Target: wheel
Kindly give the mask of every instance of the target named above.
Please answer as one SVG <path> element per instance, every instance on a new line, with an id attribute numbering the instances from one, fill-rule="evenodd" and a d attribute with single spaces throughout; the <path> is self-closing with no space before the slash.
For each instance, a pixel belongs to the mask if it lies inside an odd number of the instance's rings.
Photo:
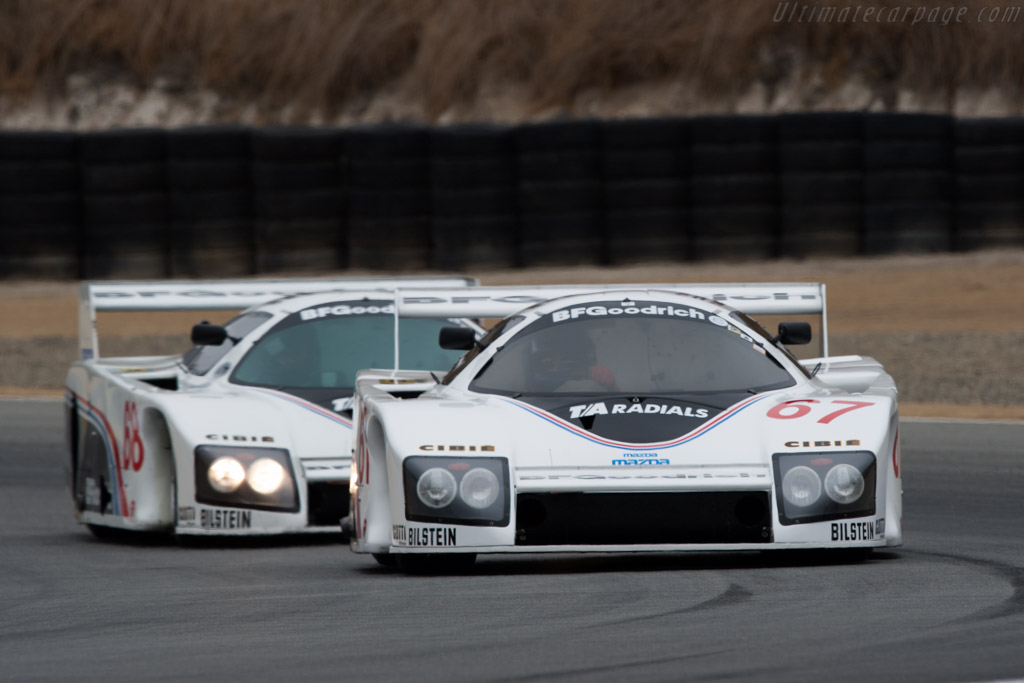
<path id="1" fill-rule="evenodd" d="M 402 554 L 396 556 L 398 568 L 407 573 L 414 574 L 428 575 L 461 573 L 471 568 L 476 559 L 476 554 L 470 553 L 460 554 Z"/>
<path id="2" fill-rule="evenodd" d="M 381 566 L 389 568 L 395 568 L 398 566 L 397 557 L 394 555 L 386 553 L 373 553 L 372 556 L 375 561 Z"/>

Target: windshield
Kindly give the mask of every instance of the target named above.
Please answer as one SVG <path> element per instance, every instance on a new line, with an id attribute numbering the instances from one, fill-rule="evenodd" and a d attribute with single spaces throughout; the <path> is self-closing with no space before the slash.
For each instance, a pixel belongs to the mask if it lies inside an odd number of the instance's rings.
<path id="1" fill-rule="evenodd" d="M 394 321 L 390 302 L 362 302 L 357 306 L 349 302 L 337 302 L 295 313 L 280 322 L 254 345 L 238 364 L 231 378 L 234 383 L 282 388 L 354 388 L 356 371 L 371 368 L 392 368 L 394 364 Z M 423 319 L 402 319 L 400 326 L 400 364 L 403 369 L 428 370 L 446 370 L 457 360 L 461 352 L 441 349 L 438 343 L 439 330 L 452 322 L 445 320 Z"/>
<path id="2" fill-rule="evenodd" d="M 609 394 L 651 395 L 762 391 L 795 385 L 795 379 L 750 336 L 725 319 L 693 308 L 656 302 L 618 301 L 562 309 L 534 323 L 500 349 L 470 383 L 470 389 L 481 392 L 520 395 Z"/>

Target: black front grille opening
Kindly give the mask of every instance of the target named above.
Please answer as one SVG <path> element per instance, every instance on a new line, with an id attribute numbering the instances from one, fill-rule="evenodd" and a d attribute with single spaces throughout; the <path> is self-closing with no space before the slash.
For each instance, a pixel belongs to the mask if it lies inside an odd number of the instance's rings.
<path id="1" fill-rule="evenodd" d="M 342 482 L 310 482 L 307 489 L 308 511 L 308 526 L 340 526 L 340 519 L 349 513 L 349 484 L 346 480 Z"/>
<path id="2" fill-rule="evenodd" d="M 770 506 L 768 492 L 736 492 L 580 493 L 523 494 L 517 497 L 516 545 L 610 545 L 768 543 L 771 539 Z"/>

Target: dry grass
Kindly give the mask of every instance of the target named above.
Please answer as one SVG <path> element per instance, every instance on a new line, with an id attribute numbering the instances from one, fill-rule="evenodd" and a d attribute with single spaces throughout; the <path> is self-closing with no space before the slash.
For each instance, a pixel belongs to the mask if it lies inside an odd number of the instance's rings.
<path id="1" fill-rule="evenodd" d="M 1020 106 L 1024 76 L 1024 47 L 1019 39 L 1024 15 L 1009 23 L 978 23 L 978 11 L 998 4 L 987 0 L 958 0 L 955 7 L 964 7 L 967 23 L 913 23 L 912 14 L 895 23 L 776 21 L 785 2 L 768 0 L 337 0 L 0 0 L 0 97 L 14 98 L 63 89 L 70 74 L 96 71 L 144 85 L 163 78 L 180 91 L 206 89 L 243 102 L 257 102 L 269 110 L 291 105 L 305 111 L 340 112 L 387 92 L 413 103 L 420 117 L 433 122 L 456 110 L 472 111 L 474 102 L 502 88 L 512 89 L 526 112 L 571 113 L 582 92 L 600 96 L 644 83 L 681 84 L 702 98 L 722 103 L 723 108 L 755 87 L 770 101 L 785 86 L 800 94 L 790 108 L 816 109 L 834 92 L 854 81 L 871 89 L 883 108 L 892 109 L 903 92 L 948 107 L 963 93 L 994 89 Z M 872 8 L 885 14 L 896 8 L 954 8 L 948 0 L 878 0 L 859 2 L 825 0 L 800 5 Z"/>

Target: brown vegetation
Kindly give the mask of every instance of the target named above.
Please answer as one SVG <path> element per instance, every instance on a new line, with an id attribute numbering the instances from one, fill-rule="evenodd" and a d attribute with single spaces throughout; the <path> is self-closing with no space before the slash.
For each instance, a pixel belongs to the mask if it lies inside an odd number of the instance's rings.
<path id="1" fill-rule="evenodd" d="M 140 90 L 159 86 L 173 95 L 204 90 L 222 99 L 214 118 L 236 121 L 245 107 L 257 107 L 259 122 L 401 118 L 441 121 L 475 118 L 524 118 L 615 113 L 680 114 L 760 108 L 768 111 L 849 108 L 955 110 L 984 91 L 998 93 L 1002 113 L 1021 110 L 1024 54 L 1019 38 L 1024 11 L 986 0 L 824 0 L 798 3 L 770 0 L 209 0 L 0 0 L 0 103 L 6 108 L 42 94 L 59 99 L 74 76 L 84 74 L 101 81 L 119 80 Z M 872 8 L 883 21 L 845 20 L 799 21 L 801 10 Z M 637 105 L 637 87 L 664 95 Z M 914 23 L 916 7 L 935 12 Z M 994 23 L 981 11 L 1003 10 Z M 964 7 L 959 24 L 953 13 Z M 373 105 L 390 99 L 392 107 Z"/>

